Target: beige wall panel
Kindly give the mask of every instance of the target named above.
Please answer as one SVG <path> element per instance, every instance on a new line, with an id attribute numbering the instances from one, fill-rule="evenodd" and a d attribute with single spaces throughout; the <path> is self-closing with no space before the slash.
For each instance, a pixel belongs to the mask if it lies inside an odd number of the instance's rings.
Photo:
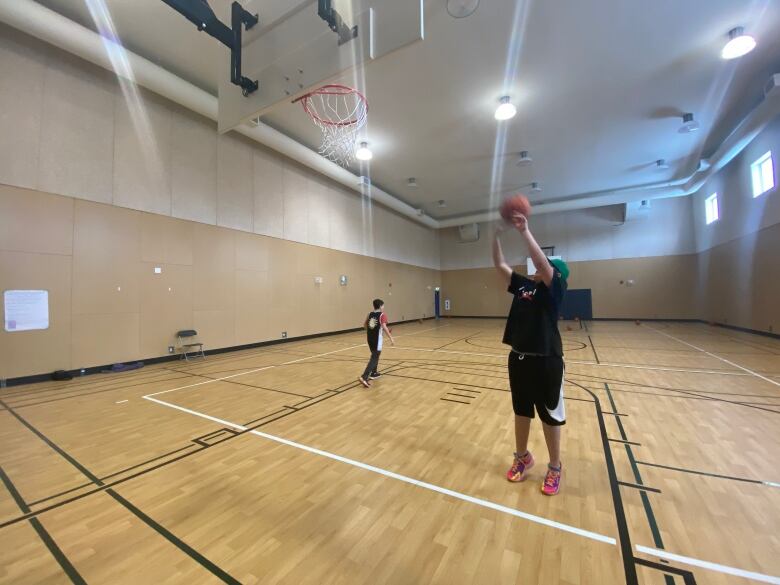
<path id="1" fill-rule="evenodd" d="M 73 314 L 112 313 L 137 313 L 139 309 L 140 241 L 140 213 L 133 211 L 85 201 L 75 201 L 75 231 L 73 265 Z"/>
<path id="2" fill-rule="evenodd" d="M 171 145 L 171 180 L 172 216 L 213 225 L 217 224 L 217 136 L 214 123 L 196 114 L 176 107 L 172 112 Z"/>
<path id="3" fill-rule="evenodd" d="M 268 273 L 263 271 L 236 270 L 236 344 L 240 345 L 253 343 L 266 340 L 272 337 L 269 322 L 269 315 L 273 309 L 271 303 L 271 293 Z"/>
<path id="4" fill-rule="evenodd" d="M 0 28 L 0 183 L 31 188 L 35 188 L 38 181 L 39 143 L 42 120 L 46 51 L 43 44 L 29 39 L 21 33 L 2 24 Z"/>
<path id="5" fill-rule="evenodd" d="M 73 247 L 73 227 L 74 205 L 73 199 L 45 193 L 0 185 L 0 250 L 10 250 L 56 254 L 71 254 Z"/>
<path id="6" fill-rule="evenodd" d="M 218 153 L 217 184 L 217 225 L 249 232 L 253 231 L 254 203 L 253 180 L 253 148 L 246 138 L 235 133 L 219 135 L 217 149 Z"/>
<path id="7" fill-rule="evenodd" d="M 233 311 L 235 299 L 234 281 L 235 259 L 235 232 L 228 229 L 194 223 L 193 236 L 193 308 L 198 311 L 219 310 L 228 310 Z"/>
<path id="8" fill-rule="evenodd" d="M 154 262 L 184 265 L 193 265 L 194 223 L 159 215 L 145 213 L 140 215 L 141 225 L 141 259 L 146 262 Z"/>
<path id="9" fill-rule="evenodd" d="M 687 255 L 569 263 L 571 270 L 569 285 L 571 289 L 590 288 L 592 292 L 594 318 L 697 318 L 696 295 L 696 256 Z M 505 291 L 505 287 L 492 268 L 446 271 L 442 272 L 442 299 L 449 298 L 452 302 L 452 310 L 449 314 L 456 316 L 502 316 L 507 314 L 512 299 Z M 633 287 L 621 285 L 620 280 L 635 280 Z"/>
<path id="10" fill-rule="evenodd" d="M 235 255 L 236 253 L 235 265 L 236 269 L 259 271 L 265 272 L 269 270 L 269 256 L 271 248 L 271 238 L 258 235 L 235 232 Z"/>
<path id="11" fill-rule="evenodd" d="M 72 360 L 71 364 L 73 368 L 87 367 L 135 361 L 141 358 L 139 347 L 139 313 L 118 313 L 116 314 L 94 314 L 74 315 L 72 326 Z"/>
<path id="12" fill-rule="evenodd" d="M 114 191 L 113 203 L 118 206 L 167 215 L 171 215 L 171 110 L 162 99 L 143 91 L 131 91 L 127 94 L 118 91 L 115 100 Z"/>
<path id="13" fill-rule="evenodd" d="M 253 182 L 254 200 L 254 217 L 253 228 L 255 233 L 276 237 L 284 237 L 284 222 L 283 159 L 265 148 L 256 145 L 253 151 L 253 164 L 254 178 Z"/>
<path id="14" fill-rule="evenodd" d="M 308 182 L 306 170 L 296 164 L 291 162 L 284 165 L 283 172 L 284 218 L 284 238 L 293 241 L 304 243 L 308 241 Z"/>
<path id="15" fill-rule="evenodd" d="M 701 317 L 710 321 L 777 333 L 780 329 L 780 257 L 780 223 L 702 252 L 698 257 L 700 282 L 699 295 Z"/>
<path id="16" fill-rule="evenodd" d="M 236 345 L 235 328 L 235 313 L 233 309 L 219 310 L 195 310 L 193 314 L 194 320 L 194 327 L 198 332 L 198 337 L 202 343 L 203 341 L 205 350 Z"/>
<path id="17" fill-rule="evenodd" d="M 307 240 L 309 244 L 326 247 L 331 245 L 331 224 L 330 220 L 332 193 L 327 180 L 323 177 L 312 175 L 308 181 L 308 227 Z"/>
<path id="18" fill-rule="evenodd" d="M 46 73 L 43 112 L 43 122 L 40 138 L 40 164 L 38 189 L 104 203 L 112 203 L 113 180 L 115 76 L 75 57 L 63 58 L 56 67 L 48 67 Z"/>
<path id="19" fill-rule="evenodd" d="M 11 333 L 5 331 L 5 327 L 0 328 L 0 378 L 16 377 L 29 374 L 70 368 L 71 310 L 71 256 L 0 251 L 0 292 L 17 289 L 44 290 L 49 291 L 49 326 L 47 330 L 26 331 Z M 2 295 L 0 297 L 3 317 L 5 313 Z"/>
<path id="20" fill-rule="evenodd" d="M 154 268 L 158 263 L 142 263 L 140 310 L 140 353 L 144 358 L 160 356 L 167 354 L 167 346 L 176 345 L 175 333 L 180 330 L 194 328 L 193 305 L 192 267 L 173 264 L 161 264 L 162 274 L 154 274 Z"/>

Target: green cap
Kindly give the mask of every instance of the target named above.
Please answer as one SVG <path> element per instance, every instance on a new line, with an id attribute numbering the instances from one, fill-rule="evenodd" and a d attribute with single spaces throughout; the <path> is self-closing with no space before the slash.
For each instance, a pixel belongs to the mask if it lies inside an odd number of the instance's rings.
<path id="1" fill-rule="evenodd" d="M 567 281 L 570 271 L 567 263 L 560 259 L 551 259 L 553 260 L 548 260 L 553 267 L 561 274 L 563 280 Z"/>

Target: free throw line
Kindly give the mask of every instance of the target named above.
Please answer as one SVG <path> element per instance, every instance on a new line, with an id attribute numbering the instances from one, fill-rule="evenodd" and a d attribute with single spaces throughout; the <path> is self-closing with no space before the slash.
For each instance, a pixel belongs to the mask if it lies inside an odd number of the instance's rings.
<path id="1" fill-rule="evenodd" d="M 257 436 L 301 450 L 337 461 L 425 489 L 439 493 L 464 501 L 543 525 L 607 544 L 616 545 L 616 539 L 611 537 L 545 518 L 439 486 L 332 453 L 273 435 L 256 430 L 250 430 L 244 426 L 160 400 L 148 395 L 143 398 L 162 405 L 242 431 L 246 431 Z"/>

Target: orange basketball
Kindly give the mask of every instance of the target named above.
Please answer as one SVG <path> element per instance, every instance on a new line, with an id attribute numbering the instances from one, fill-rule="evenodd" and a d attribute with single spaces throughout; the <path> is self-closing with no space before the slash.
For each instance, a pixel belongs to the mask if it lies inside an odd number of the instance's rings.
<path id="1" fill-rule="evenodd" d="M 527 217 L 531 214 L 531 206 L 527 197 L 521 194 L 517 194 L 504 200 L 500 207 L 500 215 L 505 221 L 510 222 L 514 213 L 519 213 Z"/>

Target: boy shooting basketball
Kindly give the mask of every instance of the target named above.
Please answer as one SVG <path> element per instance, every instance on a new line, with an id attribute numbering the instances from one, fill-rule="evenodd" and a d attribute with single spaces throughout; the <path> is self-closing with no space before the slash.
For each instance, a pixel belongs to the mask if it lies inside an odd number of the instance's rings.
<path id="1" fill-rule="evenodd" d="M 537 273 L 531 278 L 527 278 L 513 271 L 504 258 L 499 237 L 508 224 L 497 225 L 493 243 L 493 260 L 496 268 L 508 285 L 508 290 L 514 297 L 506 324 L 503 343 L 511 346 L 508 361 L 508 370 L 514 414 L 516 447 L 513 464 L 507 473 L 507 480 L 518 483 L 526 479 L 528 470 L 534 465 L 534 459 L 528 448 L 530 426 L 535 410 L 540 417 L 549 454 L 549 463 L 542 490 L 545 495 L 558 494 L 561 478 L 561 462 L 560 457 L 561 427 L 565 422 L 563 391 L 564 364 L 561 339 L 557 326 L 559 310 L 567 287 L 568 267 L 562 260 L 548 260 L 529 230 L 527 216 L 514 211 L 509 218 L 512 226 L 520 232 L 526 244 Z"/>
<path id="2" fill-rule="evenodd" d="M 367 315 L 364 325 L 367 332 L 367 342 L 371 352 L 371 356 L 364 372 L 359 378 L 359 382 L 366 388 L 370 387 L 371 381 L 379 377 L 378 364 L 383 345 L 383 332 L 386 333 L 392 344 L 394 345 L 394 340 L 387 325 L 388 321 L 384 309 L 384 302 L 380 299 L 373 299 L 373 310 Z"/>

